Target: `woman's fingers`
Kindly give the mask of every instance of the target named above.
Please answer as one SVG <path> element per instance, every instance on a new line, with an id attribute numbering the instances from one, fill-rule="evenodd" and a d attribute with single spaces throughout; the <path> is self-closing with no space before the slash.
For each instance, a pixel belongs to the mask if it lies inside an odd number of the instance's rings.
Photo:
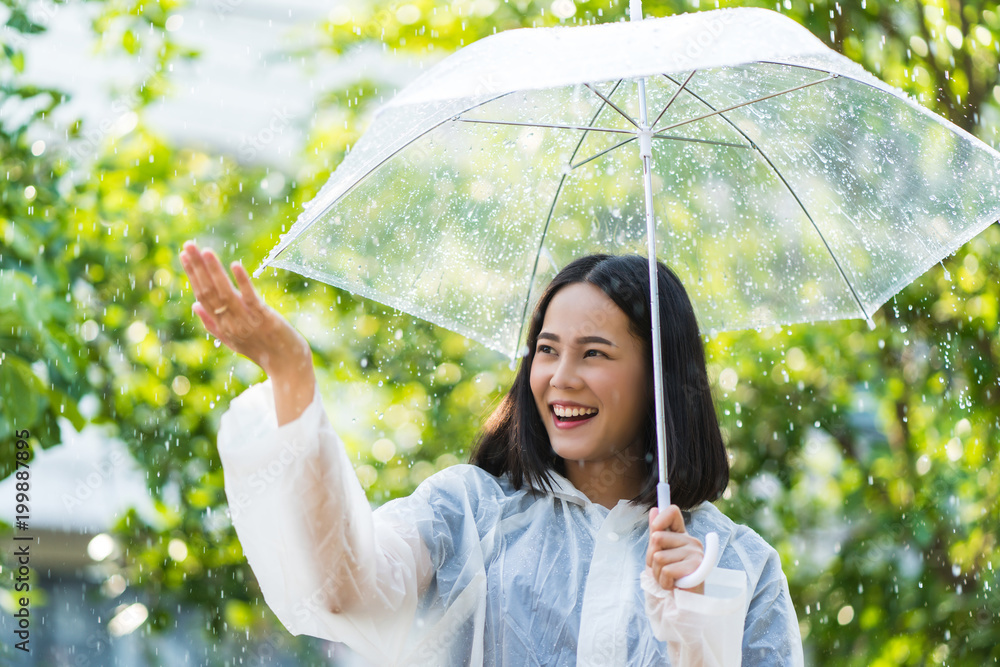
<path id="1" fill-rule="evenodd" d="M 687 561 L 684 561 L 661 567 L 658 572 L 654 567 L 654 577 L 660 584 L 664 590 L 669 590 L 675 587 L 676 581 L 693 572 L 697 569 L 697 564 L 693 564 Z M 700 585 L 698 592 L 704 591 Z"/>
<path id="2" fill-rule="evenodd" d="M 210 247 L 202 253 L 209 278 L 211 281 L 216 295 L 224 305 L 231 306 L 233 301 L 239 297 L 219 258 Z"/>
<path id="3" fill-rule="evenodd" d="M 651 534 L 647 552 L 646 565 L 652 567 L 654 555 L 666 553 L 679 555 L 673 556 L 668 562 L 682 558 L 687 552 L 702 554 L 704 550 L 701 542 L 689 535 L 670 532 L 658 532 Z"/>
<path id="4" fill-rule="evenodd" d="M 649 516 L 650 534 L 646 563 L 651 569 L 654 577 L 665 591 L 673 588 L 676 580 L 696 570 L 704 557 L 704 548 L 700 541 L 687 533 L 682 514 L 678 506 L 672 505 L 660 513 L 656 507 L 652 509 Z"/>
<path id="5" fill-rule="evenodd" d="M 249 274 L 239 261 L 234 261 L 230 266 L 236 280 L 240 295 L 244 303 L 250 308 L 258 307 L 263 305 L 263 303 L 253 286 Z"/>
<path id="6" fill-rule="evenodd" d="M 703 553 L 695 547 L 687 547 L 683 548 L 657 552 L 653 555 L 651 568 L 653 576 L 666 591 L 672 588 L 675 581 L 695 571 L 703 560 Z"/>
<path id="7" fill-rule="evenodd" d="M 692 536 L 685 534 L 666 531 L 657 531 L 650 535 L 649 547 L 650 551 L 660 551 L 680 548 L 691 545 L 703 550 L 702 543 Z"/>
<path id="8" fill-rule="evenodd" d="M 682 547 L 678 547 L 666 550 L 655 551 L 652 556 L 652 567 L 658 565 L 662 567 L 673 563 L 677 563 L 692 558 L 700 561 L 703 551 L 694 545 L 683 545 Z"/>
<path id="9" fill-rule="evenodd" d="M 218 257 L 211 249 L 200 250 L 192 240 L 183 245 L 181 260 L 195 293 L 196 301 L 191 308 L 202 321 L 207 331 L 232 350 L 249 358 L 271 375 L 274 368 L 292 367 L 306 357 L 311 361 L 311 353 L 307 342 L 289 323 L 263 301 L 254 289 L 248 273 L 238 261 L 231 262 L 230 267 L 236 282 L 236 287 Z"/>
<path id="10" fill-rule="evenodd" d="M 218 327 L 218 324 L 204 306 L 204 305 L 196 301 L 192 306 L 192 310 L 202 320 L 203 324 L 208 332 L 221 340 L 223 337 Z"/>
<path id="11" fill-rule="evenodd" d="M 240 262 L 234 260 L 230 267 L 236 279 L 239 295 L 244 306 L 249 326 L 255 328 L 261 325 L 266 318 L 268 308 L 253 286 L 250 276 Z"/>
<path id="12" fill-rule="evenodd" d="M 207 331 L 233 349 L 232 334 L 238 330 L 232 327 L 247 328 L 241 324 L 243 307 L 235 292 L 218 259 L 210 249 L 200 250 L 192 240 L 184 244 L 181 256 L 181 260 L 195 293 L 196 301 L 192 308 L 202 321 Z M 224 326 L 219 317 L 231 309 Z"/>
<path id="13" fill-rule="evenodd" d="M 214 308 L 219 306 L 219 301 L 215 292 L 214 283 L 210 277 L 201 252 L 194 243 L 187 243 L 181 257 L 182 263 L 191 283 L 196 300 L 207 308 Z"/>
<path id="14" fill-rule="evenodd" d="M 218 258 L 211 249 L 201 250 L 192 242 L 187 242 L 184 247 L 185 253 L 182 254 L 182 263 L 192 283 L 196 298 L 201 304 L 212 311 L 230 303 L 235 293 L 231 284 Z"/>
<path id="15" fill-rule="evenodd" d="M 670 531 L 682 533 L 686 532 L 683 516 L 680 509 L 677 505 L 671 505 L 661 513 L 655 508 L 656 512 L 650 511 L 650 531 Z"/>
<path id="16" fill-rule="evenodd" d="M 194 264 L 193 256 L 196 251 L 193 243 L 189 241 L 185 243 L 180 254 L 181 263 L 190 283 L 196 299 L 204 293 L 198 271 Z"/>

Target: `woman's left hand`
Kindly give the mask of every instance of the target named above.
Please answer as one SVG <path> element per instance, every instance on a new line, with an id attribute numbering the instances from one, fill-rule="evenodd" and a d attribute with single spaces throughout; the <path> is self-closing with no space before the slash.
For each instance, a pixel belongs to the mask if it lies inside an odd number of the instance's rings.
<path id="1" fill-rule="evenodd" d="M 704 549 L 701 542 L 687 533 L 679 506 L 671 505 L 661 514 L 657 508 L 652 508 L 649 515 L 650 537 L 646 560 L 646 566 L 651 567 L 654 578 L 664 590 L 674 590 L 676 580 L 693 572 L 698 568 L 704 558 Z M 701 584 L 689 591 L 703 594 L 705 585 Z"/>

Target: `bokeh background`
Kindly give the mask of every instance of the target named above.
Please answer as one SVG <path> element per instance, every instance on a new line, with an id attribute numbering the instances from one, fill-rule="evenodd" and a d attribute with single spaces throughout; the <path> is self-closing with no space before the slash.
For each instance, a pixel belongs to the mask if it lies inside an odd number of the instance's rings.
<path id="1" fill-rule="evenodd" d="M 254 270 L 367 126 L 375 109 L 426 67 L 465 44 L 507 28 L 621 21 L 628 4 L 609 0 L 306 1 L 216 0 L 1 1 L 0 10 L 0 406 L 0 662 L 41 665 L 350 665 L 350 657 L 337 644 L 288 634 L 265 606 L 229 520 L 215 440 L 220 417 L 233 397 L 265 376 L 251 362 L 215 345 L 191 311 L 192 296 L 177 255 L 189 237 Z M 986 665 L 1000 661 L 1000 501 L 1000 335 L 1000 226 L 995 224 L 880 309 L 874 332 L 857 320 L 706 337 L 710 373 L 732 461 L 732 482 L 719 507 L 755 529 L 780 551 L 811 665 Z M 509 362 L 455 334 L 288 272 L 268 270 L 256 286 L 311 342 L 326 406 L 373 504 L 406 494 L 435 471 L 466 459 L 477 429 L 513 378 Z M 996 3 L 923 0 L 736 2 L 773 9 L 797 19 L 827 44 L 995 147 L 1000 124 L 1000 10 Z M 14 595 L 15 429 L 31 433 L 31 654 L 14 650 Z M 720 3 L 646 1 L 648 16 L 714 9 Z"/>

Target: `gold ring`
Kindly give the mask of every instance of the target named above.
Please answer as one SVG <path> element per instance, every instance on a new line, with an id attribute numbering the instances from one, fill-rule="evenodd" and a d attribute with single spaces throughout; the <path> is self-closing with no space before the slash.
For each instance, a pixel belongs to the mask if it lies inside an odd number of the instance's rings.
<path id="1" fill-rule="evenodd" d="M 220 307 L 215 309 L 214 310 L 214 314 L 218 315 L 224 312 L 228 309 L 228 305 L 224 305 Z"/>

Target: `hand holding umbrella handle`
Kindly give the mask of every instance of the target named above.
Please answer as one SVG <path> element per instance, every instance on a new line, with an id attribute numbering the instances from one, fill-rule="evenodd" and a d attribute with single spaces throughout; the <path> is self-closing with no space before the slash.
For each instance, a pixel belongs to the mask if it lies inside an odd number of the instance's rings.
<path id="1" fill-rule="evenodd" d="M 703 583 L 708 576 L 714 569 L 717 563 L 719 554 L 719 538 L 717 533 L 711 532 L 705 536 L 705 552 L 702 562 L 694 572 L 679 579 L 674 583 L 677 588 L 686 589 L 694 588 Z M 663 511 L 671 505 L 669 484 L 665 482 L 659 482 L 657 486 L 658 506 L 659 510 Z"/>
<path id="2" fill-rule="evenodd" d="M 719 538 L 717 533 L 711 532 L 706 535 L 705 553 L 702 563 L 694 572 L 679 579 L 675 583 L 676 587 L 683 589 L 688 589 L 696 587 L 704 582 L 705 580 L 714 569 L 716 565 L 719 553 Z"/>

